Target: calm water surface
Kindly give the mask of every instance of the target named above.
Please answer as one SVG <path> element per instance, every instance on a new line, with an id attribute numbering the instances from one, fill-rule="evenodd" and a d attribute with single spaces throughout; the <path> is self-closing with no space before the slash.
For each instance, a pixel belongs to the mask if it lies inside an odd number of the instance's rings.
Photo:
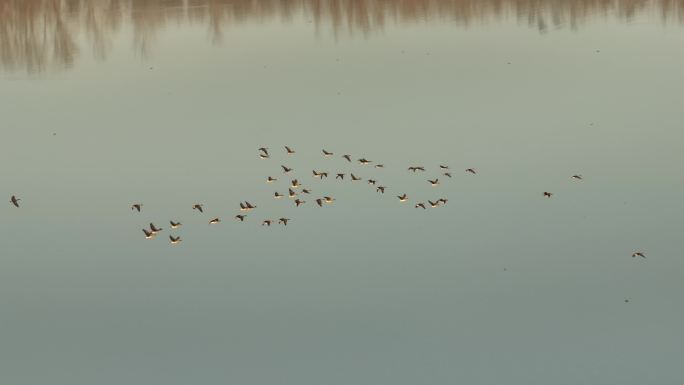
<path id="1" fill-rule="evenodd" d="M 184 384 L 550 384 L 681 385 L 684 381 L 683 272 L 684 144 L 682 98 L 684 87 L 684 1 L 469 1 L 463 0 L 339 1 L 65 1 L 0 0 L 0 197 L 20 196 L 21 210 L 4 203 L 0 211 L 0 381 L 3 385 Z M 290 177 L 282 175 L 281 164 L 295 168 L 294 176 L 314 191 L 303 208 L 270 198 L 275 190 L 285 193 Z M 384 197 L 364 182 L 312 179 L 311 169 L 358 174 L 389 187 Z M 183 221 L 183 244 L 172 248 L 167 239 L 169 219 Z M 350 164 L 339 156 L 346 153 L 386 164 L 382 170 Z M 433 189 L 425 180 L 439 175 L 438 164 L 449 164 L 454 176 Z M 415 210 L 413 203 L 444 196 L 450 201 L 440 209 Z M 258 204 L 243 224 L 232 219 L 244 199 Z M 144 240 L 140 229 L 151 221 L 165 229 L 155 241 Z M 289 227 L 260 227 L 261 218 L 292 217 Z M 326 194 L 338 200 L 320 210 L 312 200 Z M 273 159 L 259 160 L 257 147 L 270 147 Z M 426 165 L 427 173 L 407 173 L 410 165 Z M 190 208 L 195 201 L 206 204 L 203 216 Z M 402 205 L 394 196 L 406 192 L 412 202 Z M 130 211 L 132 202 L 144 202 L 142 214 Z M 206 224 L 215 215 L 224 219 L 218 227 Z M 294 146 L 297 155 L 287 156 L 281 146 Z M 271 186 L 263 181 L 268 174 L 281 179 Z M 639 249 L 648 259 L 630 258 Z M 336 154 L 323 159 L 322 147 Z M 463 172 L 476 167 L 477 177 Z"/>

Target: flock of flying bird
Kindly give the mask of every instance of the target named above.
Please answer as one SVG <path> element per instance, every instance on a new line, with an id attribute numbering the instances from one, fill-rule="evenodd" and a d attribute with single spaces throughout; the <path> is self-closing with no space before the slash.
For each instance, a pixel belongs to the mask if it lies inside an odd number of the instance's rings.
<path id="1" fill-rule="evenodd" d="M 304 188 L 298 179 L 292 179 L 289 185 L 287 195 L 275 191 L 274 199 L 280 199 L 286 196 L 292 199 L 297 208 L 308 202 L 299 198 L 311 194 L 311 190 Z M 438 198 L 438 199 L 415 203 L 414 208 L 426 210 L 428 205 L 433 209 L 447 204 L 448 198 Z M 234 218 L 243 223 L 247 217 L 247 213 L 258 207 L 250 202 L 246 201 L 239 203 L 241 214 L 237 214 Z M 146 239 L 152 239 L 164 229 L 150 223 L 148 228 L 143 228 L 142 231 Z M 261 226 L 270 226 L 275 223 L 287 226 L 290 218 L 282 217 L 277 220 L 271 219 L 263 219 Z M 328 195 L 313 199 L 319 207 L 335 202 L 335 198 Z M 384 194 L 387 187 L 379 184 L 376 179 L 367 179 L 367 183 L 375 187 L 376 192 Z M 439 164 L 440 175 L 449 178 L 453 177 L 449 166 Z M 270 159 L 271 155 L 268 148 L 262 147 L 257 150 L 260 159 Z M 313 177 L 321 180 L 329 176 L 328 172 L 312 170 Z M 407 171 L 415 173 L 427 171 L 424 166 L 410 166 Z M 169 240 L 172 245 L 179 245 L 182 241 L 180 236 L 169 235 Z M 19 209 L 21 199 L 12 194 L 10 203 Z M 200 203 L 192 204 L 192 209 L 204 214 L 204 205 Z M 435 187 L 440 185 L 439 177 L 426 180 L 431 186 Z M 365 158 L 360 158 L 356 161 L 364 167 L 374 162 Z M 143 203 L 135 203 L 131 205 L 131 210 L 141 212 L 143 207 Z M 293 168 L 281 164 L 282 174 L 289 174 L 293 172 Z M 181 222 L 170 220 L 170 229 L 178 229 L 182 226 Z M 353 182 L 361 182 L 362 178 L 350 172 L 349 179 Z M 335 174 L 335 180 L 344 180 L 348 173 L 339 172 Z M 221 223 L 220 217 L 214 217 L 207 223 L 214 225 Z M 645 252 L 637 251 L 632 254 L 633 258 L 639 257 L 646 258 Z M 407 193 L 395 197 L 403 203 L 408 201 Z M 334 156 L 335 153 L 322 149 L 323 156 L 327 158 Z M 297 152 L 288 146 L 284 146 L 287 155 L 293 155 Z M 277 177 L 268 176 L 265 181 L 269 184 L 278 181 Z M 550 198 L 555 194 L 545 190 L 541 195 L 546 198 Z M 465 172 L 477 176 L 477 171 L 473 168 L 466 168 Z M 351 155 L 345 154 L 341 156 L 349 163 L 353 162 Z M 584 180 L 581 174 L 575 174 L 570 177 L 576 180 Z M 373 167 L 377 169 L 385 168 L 383 164 L 376 163 Z"/>

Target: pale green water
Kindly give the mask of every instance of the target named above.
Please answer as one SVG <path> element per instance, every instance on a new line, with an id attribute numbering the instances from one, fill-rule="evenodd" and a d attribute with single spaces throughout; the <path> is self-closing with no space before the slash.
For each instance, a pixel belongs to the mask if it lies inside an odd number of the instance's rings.
<path id="1" fill-rule="evenodd" d="M 684 31 L 673 9 L 644 6 L 628 17 L 607 5 L 588 8 L 586 17 L 575 19 L 553 6 L 538 13 L 561 18 L 541 32 L 536 17 L 530 23 L 512 1 L 504 15 L 483 11 L 467 21 L 439 8 L 412 19 L 404 14 L 360 29 L 345 18 L 337 30 L 326 15 L 315 20 L 307 7 L 229 16 L 202 7 L 189 8 L 139 1 L 148 8 L 106 19 L 113 11 L 90 13 L 99 23 L 87 24 L 87 9 L 64 10 L 76 49 L 68 61 L 45 41 L 44 65 L 33 66 L 6 42 L 28 41 L 19 23 L 1 33 L 5 55 L 0 80 L 0 197 L 21 196 L 23 208 L 0 205 L 0 385 L 123 384 L 555 384 L 678 385 L 684 382 L 682 219 L 684 208 L 682 108 Z M 295 167 L 297 176 L 315 194 L 302 209 L 271 198 L 273 191 L 287 192 L 279 164 Z M 383 197 L 365 183 L 313 180 L 313 169 L 370 176 L 389 188 Z M 450 164 L 455 177 L 432 189 L 427 182 L 439 164 Z M 167 240 L 169 219 L 183 221 L 181 246 L 172 247 Z M 384 171 L 345 163 L 342 153 L 385 163 Z M 232 220 L 242 199 L 259 205 L 244 224 Z M 425 211 L 413 209 L 415 201 L 448 196 L 446 207 Z M 165 228 L 156 241 L 145 241 L 139 229 L 151 221 Z M 261 228 L 260 218 L 292 217 L 289 227 Z M 337 202 L 323 210 L 313 206 L 313 197 L 331 194 Z M 270 146 L 274 159 L 259 160 L 256 147 Z M 415 164 L 429 167 L 425 174 L 409 174 L 405 168 Z M 406 191 L 412 202 L 403 206 L 393 197 Z M 204 216 L 189 208 L 195 202 L 206 203 Z M 129 205 L 144 202 L 143 214 L 131 213 Z M 282 179 L 274 187 L 263 182 L 268 174 Z M 281 149 L 287 143 L 298 153 L 288 158 Z M 208 219 L 221 216 L 223 224 L 209 228 Z M 637 249 L 647 253 L 647 260 L 630 258 Z M 321 148 L 336 152 L 331 160 L 321 157 Z M 463 173 L 466 167 L 479 169 L 477 177 Z M 585 176 L 581 183 L 569 179 L 575 172 Z M 0 2 L 7 16 L 14 4 Z"/>

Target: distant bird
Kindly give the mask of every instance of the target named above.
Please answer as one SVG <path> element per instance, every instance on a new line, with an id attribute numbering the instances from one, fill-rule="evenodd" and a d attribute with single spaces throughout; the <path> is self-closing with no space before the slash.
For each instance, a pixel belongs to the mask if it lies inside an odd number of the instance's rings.
<path id="1" fill-rule="evenodd" d="M 150 230 L 154 233 L 156 234 L 157 233 L 163 230 L 163 228 L 159 228 L 155 227 L 156 226 L 152 223 L 150 223 Z"/>
<path id="2" fill-rule="evenodd" d="M 139 203 L 138 203 L 131 205 L 131 210 L 138 210 L 136 211 L 141 212 L 141 209 L 143 205 Z"/>
<path id="3" fill-rule="evenodd" d="M 295 151 L 289 147 L 288 146 L 284 146 L 288 155 L 289 153 L 290 155 L 295 153 Z"/>
<path id="4" fill-rule="evenodd" d="M 203 204 L 194 204 L 192 207 L 193 210 L 197 210 L 202 213 L 203 213 Z"/>
<path id="5" fill-rule="evenodd" d="M 16 197 L 15 195 L 12 195 L 10 201 L 15 207 L 19 208 L 19 201 L 21 201 L 21 199 Z"/>
<path id="6" fill-rule="evenodd" d="M 294 170 L 291 168 L 289 168 L 283 165 L 281 165 L 282 170 L 283 168 L 283 173 L 288 173 Z"/>
<path id="7" fill-rule="evenodd" d="M 439 200 L 435 202 L 428 200 L 428 202 L 432 208 L 435 208 L 439 206 L 440 202 Z"/>
<path id="8" fill-rule="evenodd" d="M 336 179 L 342 179 L 343 181 L 345 174 L 343 173 L 337 173 L 336 176 L 335 180 Z"/>
<path id="9" fill-rule="evenodd" d="M 465 170 L 467 172 L 475 175 L 476 174 L 477 174 L 475 170 L 473 168 L 469 168 Z"/>
<path id="10" fill-rule="evenodd" d="M 274 198 L 277 199 L 279 199 L 283 197 L 284 196 L 277 192 L 274 193 Z"/>
<path id="11" fill-rule="evenodd" d="M 328 172 L 322 172 L 321 171 L 320 176 L 321 179 L 329 177 L 328 176 Z"/>
<path id="12" fill-rule="evenodd" d="M 262 226 L 266 225 L 267 226 L 271 226 L 272 222 L 272 220 L 265 220 L 262 222 Z"/>
<path id="13" fill-rule="evenodd" d="M 294 198 L 297 194 L 292 189 L 288 189 L 289 197 L 290 198 Z"/>
<path id="14" fill-rule="evenodd" d="M 263 153 L 259 154 L 259 157 L 262 159 L 266 159 L 270 158 L 270 155 L 268 154 Z"/>
<path id="15" fill-rule="evenodd" d="M 307 202 L 305 201 L 303 201 L 299 199 L 297 199 L 293 202 L 297 205 L 295 206 L 298 207 L 303 204 Z"/>
<path id="16" fill-rule="evenodd" d="M 368 179 L 368 184 L 374 185 L 378 182 L 377 181 L 372 179 Z"/>
<path id="17" fill-rule="evenodd" d="M 632 255 L 633 259 L 634 258 L 638 256 L 641 257 L 645 259 L 646 257 L 644 253 L 642 252 L 634 252 Z"/>
<path id="18" fill-rule="evenodd" d="M 443 204 L 446 204 L 448 200 L 449 199 L 443 198 L 441 198 L 437 201 L 440 202 Z"/>
<path id="19" fill-rule="evenodd" d="M 260 151 L 265 154 L 268 155 L 268 148 L 262 147 L 257 150 Z"/>
<path id="20" fill-rule="evenodd" d="M 241 215 L 239 214 L 235 216 L 235 219 L 237 219 L 241 221 L 242 223 L 246 217 L 246 215 Z"/>
<path id="21" fill-rule="evenodd" d="M 415 208 L 419 208 L 426 209 L 426 207 L 424 203 L 417 203 L 415 206 Z"/>
<path id="22" fill-rule="evenodd" d="M 551 196 L 554 194 L 550 192 L 546 192 L 546 190 L 543 194 L 544 197 L 551 198 Z"/>
<path id="23" fill-rule="evenodd" d="M 320 208 L 321 207 L 323 206 L 323 202 L 322 198 L 318 198 L 317 197 L 316 202 Z"/>
<path id="24" fill-rule="evenodd" d="M 170 239 L 170 243 L 174 245 L 176 245 L 183 241 L 182 240 L 178 235 L 178 237 L 174 237 L 170 235 L 169 237 Z"/>
<path id="25" fill-rule="evenodd" d="M 396 197 L 401 201 L 399 202 L 406 202 L 408 198 L 407 199 L 407 194 L 405 193 L 402 195 Z"/>
<path id="26" fill-rule="evenodd" d="M 215 218 L 211 220 L 210 219 L 209 224 L 217 224 L 221 222 L 220 218 Z"/>
<path id="27" fill-rule="evenodd" d="M 307 194 L 311 194 L 311 190 L 307 189 L 302 189 L 302 193 Z"/>
<path id="28" fill-rule="evenodd" d="M 288 218 L 280 218 L 278 222 L 279 224 L 281 223 L 286 226 L 287 226 L 288 221 L 290 221 L 290 219 Z"/>
<path id="29" fill-rule="evenodd" d="M 301 187 L 301 184 L 297 181 L 299 180 L 295 179 L 291 181 L 291 187 L 293 188 L 297 188 Z"/>
<path id="30" fill-rule="evenodd" d="M 410 166 L 412 167 L 408 167 L 408 170 L 413 172 L 415 173 L 417 171 L 425 171 L 425 168 L 422 166 Z"/>
<path id="31" fill-rule="evenodd" d="M 349 175 L 351 175 L 352 181 L 358 181 L 362 179 L 363 178 L 357 177 L 352 173 Z"/>
<path id="32" fill-rule="evenodd" d="M 144 232 L 146 240 L 147 239 L 152 239 L 155 235 L 156 237 L 156 233 L 147 230 L 143 228 L 142 231 Z"/>
<path id="33" fill-rule="evenodd" d="M 249 210 L 257 208 L 257 206 L 250 203 L 251 202 L 245 201 L 245 205 Z"/>
<path id="34" fill-rule="evenodd" d="M 270 176 L 268 176 L 267 179 L 267 183 L 271 183 L 275 181 L 277 181 L 277 179 Z"/>
<path id="35" fill-rule="evenodd" d="M 443 175 L 448 177 L 451 178 L 452 178 L 452 174 L 450 172 L 447 172 L 443 173 Z"/>
<path id="36" fill-rule="evenodd" d="M 351 159 L 351 155 L 343 155 L 343 159 L 344 158 L 349 162 L 353 161 Z"/>
<path id="37" fill-rule="evenodd" d="M 448 170 L 449 168 L 449 166 L 441 165 L 439 167 L 444 170 Z"/>
<path id="38" fill-rule="evenodd" d="M 325 202 L 329 204 L 334 202 L 335 200 L 334 198 L 329 196 L 325 196 L 324 198 Z"/>
<path id="39" fill-rule="evenodd" d="M 377 164 L 373 167 L 378 168 L 384 168 L 384 165 L 382 164 Z"/>
<path id="40" fill-rule="evenodd" d="M 372 161 L 366 159 L 366 158 L 362 158 L 357 161 L 363 165 L 366 165 L 372 162 Z"/>
<path id="41" fill-rule="evenodd" d="M 315 171 L 317 170 L 312 170 L 312 173 L 314 178 L 318 178 L 322 179 L 322 173 Z"/>
<path id="42" fill-rule="evenodd" d="M 376 191 L 384 194 L 386 187 L 384 186 L 378 186 L 376 189 Z"/>
<path id="43" fill-rule="evenodd" d="M 322 151 L 325 157 L 329 157 L 333 155 L 335 155 L 331 152 L 329 152 L 324 149 Z"/>
<path id="44" fill-rule="evenodd" d="M 582 175 L 578 174 L 576 174 L 571 177 L 578 180 L 582 180 L 583 179 Z"/>
<path id="45" fill-rule="evenodd" d="M 434 187 L 438 185 L 439 185 L 439 179 L 434 179 L 436 180 L 428 180 L 429 183 Z"/>
<path id="46" fill-rule="evenodd" d="M 182 226 L 182 223 L 178 222 L 170 221 L 170 225 L 172 229 L 176 229 Z"/>

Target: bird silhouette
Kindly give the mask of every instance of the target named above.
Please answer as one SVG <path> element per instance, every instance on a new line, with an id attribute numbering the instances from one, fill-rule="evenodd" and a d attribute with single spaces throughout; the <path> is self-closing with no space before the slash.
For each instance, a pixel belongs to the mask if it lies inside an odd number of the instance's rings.
<path id="1" fill-rule="evenodd" d="M 131 210 L 138 210 L 136 211 L 141 212 L 141 209 L 143 205 L 139 203 L 138 203 L 131 205 Z"/>
<path id="2" fill-rule="evenodd" d="M 288 173 L 294 170 L 291 168 L 289 168 L 283 165 L 281 165 L 282 170 L 283 168 L 283 173 Z"/>
<path id="3" fill-rule="evenodd" d="M 382 164 L 377 164 L 373 167 L 378 168 L 384 168 L 384 165 Z"/>
<path id="4" fill-rule="evenodd" d="M 182 223 L 178 222 L 170 221 L 170 225 L 172 229 L 176 229 L 182 226 Z"/>
<path id="5" fill-rule="evenodd" d="M 296 204 L 296 207 L 298 207 L 303 204 L 307 202 L 305 201 L 303 201 L 299 199 L 295 199 L 294 203 Z"/>
<path id="6" fill-rule="evenodd" d="M 274 178 L 270 176 L 268 176 L 267 179 L 267 183 L 271 183 L 278 180 L 276 179 L 278 178 Z"/>
<path id="7" fill-rule="evenodd" d="M 301 184 L 297 181 L 299 180 L 295 179 L 291 181 L 291 187 L 293 188 L 297 188 L 301 187 Z"/>
<path id="8" fill-rule="evenodd" d="M 329 204 L 334 202 L 335 200 L 334 198 L 329 196 L 325 196 L 324 198 L 325 202 Z"/>
<path id="9" fill-rule="evenodd" d="M 634 258 L 638 256 L 641 257 L 645 259 L 646 257 L 644 253 L 642 252 L 634 252 L 632 255 L 633 259 Z"/>
<path id="10" fill-rule="evenodd" d="M 262 222 L 262 226 L 264 226 L 265 225 L 270 227 L 273 221 L 267 219 Z"/>
<path id="11" fill-rule="evenodd" d="M 182 240 L 178 235 L 178 237 L 174 237 L 171 235 L 169 235 L 170 241 L 171 244 L 176 245 L 183 241 Z"/>
<path id="12" fill-rule="evenodd" d="M 157 233 L 163 230 L 163 228 L 159 228 L 155 227 L 156 226 L 152 223 L 150 223 L 150 229 L 153 233 Z"/>
<path id="13" fill-rule="evenodd" d="M 203 213 L 203 204 L 194 204 L 192 207 L 193 210 L 197 210 L 202 213 Z"/>
<path id="14" fill-rule="evenodd" d="M 440 169 L 444 170 L 448 170 L 449 168 L 449 166 L 442 165 L 438 166 L 440 167 Z"/>
<path id="15" fill-rule="evenodd" d="M 418 203 L 413 207 L 418 208 L 426 209 L 426 208 L 425 204 L 421 202 L 422 203 Z"/>
<path id="16" fill-rule="evenodd" d="M 436 180 L 428 180 L 429 183 L 434 187 L 438 185 L 439 185 L 439 179 L 434 179 Z"/>
<path id="17" fill-rule="evenodd" d="M 319 207 L 322 207 L 323 206 L 323 202 L 322 198 L 318 198 L 315 200 Z"/>
<path id="18" fill-rule="evenodd" d="M 235 216 L 235 219 L 237 219 L 241 221 L 242 223 L 246 217 L 246 215 L 241 215 L 239 214 Z"/>
<path id="19" fill-rule="evenodd" d="M 146 240 L 147 239 L 151 239 L 157 234 L 155 233 L 147 230 L 143 228 L 142 231 L 144 232 Z"/>
<path id="20" fill-rule="evenodd" d="M 295 154 L 295 151 L 289 147 L 288 146 L 284 146 L 286 150 L 287 154 Z"/>
<path id="21" fill-rule="evenodd" d="M 277 192 L 274 193 L 274 198 L 277 199 L 279 199 L 283 197 L 284 196 Z"/>
<path id="22" fill-rule="evenodd" d="M 311 190 L 303 188 L 301 192 L 305 194 L 310 194 L 311 192 Z"/>
<path id="23" fill-rule="evenodd" d="M 325 157 L 329 157 L 333 155 L 335 155 L 331 152 L 329 152 L 324 149 L 322 151 Z"/>
<path id="24" fill-rule="evenodd" d="M 366 165 L 372 162 L 372 161 L 366 159 L 366 158 L 362 158 L 358 160 L 359 163 L 363 165 Z"/>
<path id="25" fill-rule="evenodd" d="M 268 154 L 263 153 L 259 154 L 259 157 L 262 159 L 269 159 L 270 157 L 270 155 Z"/>
<path id="26" fill-rule="evenodd" d="M 440 202 L 443 204 L 446 204 L 448 200 L 449 199 L 443 198 L 441 198 L 437 201 Z"/>
<path id="27" fill-rule="evenodd" d="M 582 180 L 583 179 L 582 175 L 578 174 L 574 175 L 571 177 L 578 180 Z"/>
<path id="28" fill-rule="evenodd" d="M 397 196 L 397 197 L 400 201 L 401 202 L 406 202 L 407 200 L 407 194 L 405 193 L 402 195 Z"/>
<path id="29" fill-rule="evenodd" d="M 335 180 L 336 179 L 342 179 L 343 181 L 345 174 L 343 173 L 337 173 L 336 176 Z"/>
<path id="30" fill-rule="evenodd" d="M 262 147 L 257 150 L 260 151 L 265 154 L 268 155 L 268 148 Z"/>
<path id="31" fill-rule="evenodd" d="M 447 172 L 443 173 L 443 175 L 448 177 L 451 178 L 452 178 L 452 174 L 450 172 Z"/>
<path id="32" fill-rule="evenodd" d="M 287 225 L 290 220 L 289 218 L 280 218 L 278 222 L 279 224 L 283 224 L 283 225 L 287 226 Z"/>
<path id="33" fill-rule="evenodd" d="M 376 188 L 376 192 L 379 192 L 384 194 L 386 187 L 384 186 L 379 186 Z"/>
<path id="34" fill-rule="evenodd" d="M 415 173 L 417 171 L 425 171 L 425 168 L 422 166 L 410 166 L 412 167 L 408 167 L 408 170 L 413 172 Z"/>
<path id="35" fill-rule="evenodd" d="M 428 200 L 428 202 L 432 208 L 435 208 L 439 206 L 440 202 L 439 200 L 434 202 L 430 200 Z"/>
<path id="36" fill-rule="evenodd" d="M 546 190 L 543 194 L 544 197 L 551 198 L 553 194 L 554 193 L 548 192 L 546 192 Z"/>
<path id="37" fill-rule="evenodd" d="M 476 174 L 477 174 L 475 170 L 473 168 L 469 168 L 465 170 L 467 172 L 475 175 Z"/>
<path id="38" fill-rule="evenodd" d="M 289 197 L 290 198 L 294 198 L 297 194 L 292 189 L 288 189 Z"/>
<path id="39" fill-rule="evenodd" d="M 212 224 L 217 224 L 221 222 L 220 218 L 215 218 L 209 221 L 210 226 Z"/>
<path id="40" fill-rule="evenodd" d="M 12 195 L 10 201 L 15 207 L 20 208 L 19 203 L 21 200 L 22 199 L 18 198 L 14 195 Z"/>
<path id="41" fill-rule="evenodd" d="M 363 178 L 357 177 L 352 173 L 349 175 L 351 175 L 352 181 L 358 181 L 362 179 Z"/>
<path id="42" fill-rule="evenodd" d="M 353 161 L 351 159 L 351 155 L 343 155 L 343 159 L 344 158 L 349 162 Z"/>
<path id="43" fill-rule="evenodd" d="M 377 181 L 373 179 L 369 179 L 367 180 L 368 184 L 373 185 L 374 185 L 378 182 Z"/>

